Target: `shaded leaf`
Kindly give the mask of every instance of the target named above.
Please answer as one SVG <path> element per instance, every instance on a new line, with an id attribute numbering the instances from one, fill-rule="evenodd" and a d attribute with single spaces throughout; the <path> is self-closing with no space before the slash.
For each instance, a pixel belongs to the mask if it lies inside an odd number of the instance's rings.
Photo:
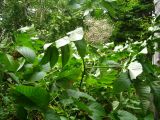
<path id="1" fill-rule="evenodd" d="M 61 120 L 60 117 L 53 109 L 49 108 L 48 108 L 46 112 L 44 114 L 45 120 Z"/>
<path id="2" fill-rule="evenodd" d="M 51 67 L 53 67 L 57 62 L 59 57 L 59 53 L 57 48 L 55 46 L 51 46 L 49 47 L 48 47 L 46 51 L 44 56 L 41 61 L 41 64 L 45 64 L 49 62 Z"/>
<path id="3" fill-rule="evenodd" d="M 62 47 L 61 47 L 62 61 L 62 66 L 64 67 L 68 62 L 70 58 L 70 49 L 69 45 L 67 45 Z"/>
<path id="4" fill-rule="evenodd" d="M 90 114 L 89 117 L 93 120 L 102 120 L 102 119 L 106 114 L 104 109 L 101 104 L 97 103 L 98 102 L 94 102 L 90 104 L 89 107 L 89 108 L 92 112 L 91 116 Z"/>
<path id="5" fill-rule="evenodd" d="M 81 97 L 89 99 L 87 100 L 95 101 L 95 99 L 91 96 L 86 93 L 85 93 L 71 89 L 68 89 L 67 91 L 68 95 L 74 98 L 79 99 Z"/>
<path id="6" fill-rule="evenodd" d="M 128 89 L 130 87 L 131 83 L 131 82 L 128 76 L 128 72 L 124 72 L 126 73 L 120 73 L 119 77 L 118 78 L 114 83 L 113 89 L 114 87 L 114 92 L 117 93 L 123 92 L 123 91 Z"/>
<path id="7" fill-rule="evenodd" d="M 87 46 L 85 41 L 83 40 L 79 41 L 74 42 L 77 48 L 77 50 L 79 54 L 81 57 L 82 58 L 84 58 L 86 53 L 86 48 Z"/>
<path id="8" fill-rule="evenodd" d="M 45 110 L 48 106 L 50 98 L 49 94 L 44 88 L 31 86 L 18 85 L 20 86 L 16 86 L 14 90 L 14 96 L 16 99 L 17 103 L 21 104 L 23 106 L 30 107 L 34 107 L 39 108 L 43 110 Z"/>

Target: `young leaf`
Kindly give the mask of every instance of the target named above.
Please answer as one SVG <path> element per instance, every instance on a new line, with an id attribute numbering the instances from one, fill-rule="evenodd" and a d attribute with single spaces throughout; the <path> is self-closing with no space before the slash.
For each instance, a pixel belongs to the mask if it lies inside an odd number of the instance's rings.
<path id="1" fill-rule="evenodd" d="M 29 62 L 34 62 L 35 58 L 36 58 L 36 54 L 35 53 L 31 48 L 27 47 L 18 47 L 17 50 L 20 54 L 24 56 Z"/>

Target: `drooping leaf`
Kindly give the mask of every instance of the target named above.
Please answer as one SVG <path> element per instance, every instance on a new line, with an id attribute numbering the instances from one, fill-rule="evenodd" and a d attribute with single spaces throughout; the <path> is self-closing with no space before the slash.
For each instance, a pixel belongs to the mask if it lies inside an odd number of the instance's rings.
<path id="1" fill-rule="evenodd" d="M 48 108 L 46 112 L 44 114 L 45 120 L 61 120 L 59 115 L 51 108 Z"/>
<path id="2" fill-rule="evenodd" d="M 86 53 L 86 48 L 87 46 L 85 41 L 83 40 L 79 41 L 74 42 L 77 48 L 77 50 L 79 54 L 81 57 L 82 58 L 84 58 Z"/>
<path id="3" fill-rule="evenodd" d="M 62 56 L 61 60 L 62 58 L 62 66 L 64 67 L 68 62 L 70 58 L 70 49 L 69 45 L 68 45 L 61 47 L 61 52 Z"/>
<path id="4" fill-rule="evenodd" d="M 14 90 L 14 94 L 13 97 L 15 97 L 18 104 L 22 105 L 22 106 L 34 108 L 38 108 L 42 110 L 45 110 L 48 106 L 50 99 L 49 93 L 43 88 L 39 87 L 30 86 L 18 85 L 20 86 L 16 86 Z"/>
<path id="5" fill-rule="evenodd" d="M 130 78 L 129 80 L 128 72 L 123 72 L 125 73 L 120 73 L 119 77 L 118 78 L 114 83 L 113 89 L 114 87 L 114 92 L 117 93 L 123 92 L 123 91 L 128 89 L 130 87 L 131 83 Z"/>
<path id="6" fill-rule="evenodd" d="M 46 51 L 44 56 L 41 61 L 41 64 L 45 64 L 49 62 L 51 67 L 53 67 L 57 62 L 59 57 L 59 53 L 57 48 L 55 46 L 51 46 L 49 47 L 48 47 Z"/>
<path id="7" fill-rule="evenodd" d="M 136 116 L 126 111 L 122 110 L 118 110 L 117 114 L 118 112 L 118 118 L 121 120 L 138 120 Z"/>
<path id="8" fill-rule="evenodd" d="M 35 62 L 34 61 L 36 57 L 36 54 L 35 53 L 31 48 L 27 47 L 19 47 L 18 46 L 17 51 L 27 59 L 27 61 L 31 62 Z"/>

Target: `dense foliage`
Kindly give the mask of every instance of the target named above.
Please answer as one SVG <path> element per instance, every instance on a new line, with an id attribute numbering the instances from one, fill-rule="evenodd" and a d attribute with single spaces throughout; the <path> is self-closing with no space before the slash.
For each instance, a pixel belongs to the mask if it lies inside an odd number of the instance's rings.
<path id="1" fill-rule="evenodd" d="M 18 0 L 2 0 L 0 3 L 0 28 L 0 114 L 0 120 L 149 120 L 160 120 L 160 71 L 158 66 L 152 64 L 152 55 L 160 49 L 155 47 L 155 43 L 160 41 L 159 35 L 155 34 L 159 32 L 159 17 L 154 17 L 154 6 L 153 1 L 149 0 Z M 86 39 L 85 35 L 88 31 L 90 26 L 84 23 L 87 20 L 92 20 L 93 18 L 101 21 L 106 20 L 113 26 L 113 31 L 111 37 L 105 41 L 91 43 L 89 38 Z"/>

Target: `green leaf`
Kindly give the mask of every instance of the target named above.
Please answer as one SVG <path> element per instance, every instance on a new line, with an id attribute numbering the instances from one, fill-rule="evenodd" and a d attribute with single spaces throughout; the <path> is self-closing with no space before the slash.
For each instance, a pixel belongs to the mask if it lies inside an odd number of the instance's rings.
<path id="1" fill-rule="evenodd" d="M 49 62 L 51 67 L 53 67 L 57 62 L 59 57 L 59 53 L 57 48 L 55 46 L 51 46 L 49 47 L 48 47 L 43 58 L 42 59 L 41 63 L 44 64 L 48 63 Z"/>
<path id="2" fill-rule="evenodd" d="M 151 93 L 150 95 L 151 90 L 149 86 L 143 85 L 139 83 L 137 83 L 136 85 L 135 83 L 136 89 L 136 91 L 140 98 L 141 103 L 143 111 L 145 114 L 147 112 L 150 106 L 150 101 L 151 97 L 150 99 L 151 95 Z"/>
<path id="3" fill-rule="evenodd" d="M 45 120 L 61 120 L 60 117 L 53 109 L 49 108 L 48 108 L 46 112 L 44 114 Z"/>
<path id="4" fill-rule="evenodd" d="M 152 88 L 154 97 L 154 101 L 155 107 L 158 109 L 156 110 L 160 110 L 160 101 L 159 103 L 160 99 L 160 86 L 158 85 L 152 85 Z"/>
<path id="5" fill-rule="evenodd" d="M 18 119 L 23 120 L 27 120 L 27 110 L 25 110 L 23 106 L 17 105 L 16 110 L 16 115 Z"/>
<path id="6" fill-rule="evenodd" d="M 130 113 L 126 111 L 122 110 L 118 110 L 117 114 L 118 112 L 118 118 L 121 120 L 138 120 L 137 117 Z"/>
<path id="7" fill-rule="evenodd" d="M 19 47 L 18 46 L 17 51 L 27 59 L 27 61 L 31 62 L 35 62 L 34 61 L 36 57 L 36 54 L 35 53 L 31 48 L 27 47 Z"/>
<path id="8" fill-rule="evenodd" d="M 40 71 L 41 72 L 36 72 L 31 76 L 30 80 L 33 81 L 38 81 L 42 79 L 46 76 L 46 72 Z"/>
<path id="9" fill-rule="evenodd" d="M 67 91 L 68 95 L 74 98 L 79 99 L 81 97 L 85 98 L 92 101 L 95 101 L 95 99 L 91 96 L 86 93 L 85 93 L 71 89 L 68 89 Z"/>
<path id="10" fill-rule="evenodd" d="M 70 58 L 70 49 L 69 45 L 64 45 L 66 46 L 61 47 L 62 61 L 62 66 L 64 67 L 68 62 Z"/>
<path id="11" fill-rule="evenodd" d="M 106 114 L 104 109 L 101 104 L 97 103 L 98 102 L 94 102 L 90 104 L 89 107 L 89 108 L 92 112 L 91 116 L 90 114 L 89 117 L 93 120 L 102 120 L 102 119 Z"/>
<path id="12" fill-rule="evenodd" d="M 10 71 L 16 71 L 17 67 L 15 61 L 14 62 L 13 57 L 7 54 L 1 53 L 0 51 L 0 62 L 1 68 L 0 69 L 4 69 Z"/>
<path id="13" fill-rule="evenodd" d="M 82 102 L 76 101 L 74 102 L 79 109 L 84 111 L 91 115 L 92 115 L 92 112 L 89 108 L 89 106 Z"/>
<path id="14" fill-rule="evenodd" d="M 77 50 L 79 54 L 81 57 L 82 58 L 84 58 L 86 53 L 86 48 L 87 46 L 85 41 L 83 40 L 78 41 L 74 42 L 77 48 Z"/>
<path id="15" fill-rule="evenodd" d="M 14 96 L 16 99 L 17 103 L 22 105 L 23 106 L 34 108 L 34 107 L 36 108 L 40 108 L 41 110 L 45 110 L 48 106 L 50 99 L 49 93 L 43 88 L 39 87 L 29 86 L 19 85 L 21 86 L 16 86 L 16 88 L 14 90 Z"/>
<path id="16" fill-rule="evenodd" d="M 124 91 L 128 89 L 130 87 L 131 83 L 130 78 L 129 80 L 128 72 L 124 72 L 126 73 L 120 73 L 119 77 L 118 78 L 114 83 L 114 87 L 113 85 L 114 91 L 115 93 L 119 93 Z"/>

